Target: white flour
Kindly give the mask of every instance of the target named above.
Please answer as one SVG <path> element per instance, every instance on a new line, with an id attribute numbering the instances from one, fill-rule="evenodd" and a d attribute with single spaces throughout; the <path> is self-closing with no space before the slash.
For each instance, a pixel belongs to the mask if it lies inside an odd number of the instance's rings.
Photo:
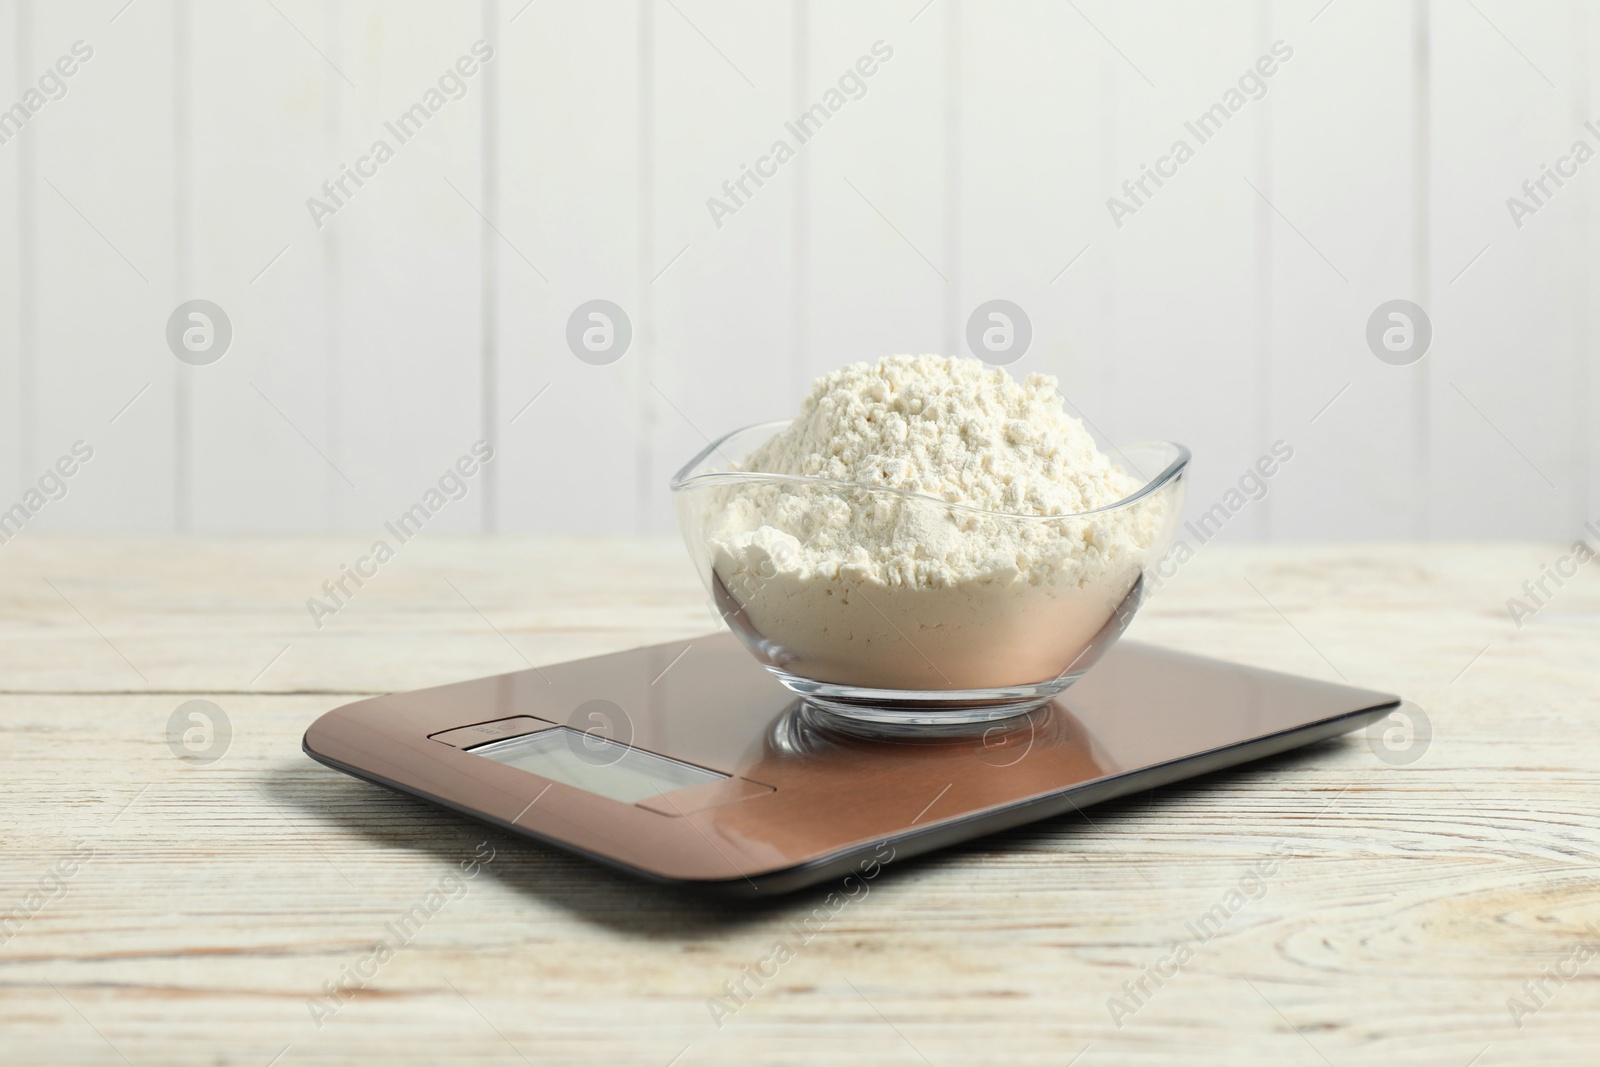
<path id="1" fill-rule="evenodd" d="M 873 364 L 852 364 L 817 380 L 792 424 L 750 453 L 738 469 L 827 479 L 905 491 L 881 493 L 802 483 L 750 483 L 726 489 L 709 526 L 714 569 L 756 630 L 793 658 L 793 672 L 818 679 L 895 688 L 968 688 L 1046 679 L 1062 668 L 1022 652 L 1041 643 L 1029 633 L 1044 625 L 1059 631 L 1060 648 L 1094 634 L 1137 577 L 1159 521 L 1158 508 L 1136 507 L 1087 518 L 1043 520 L 1038 516 L 1073 515 L 1119 502 L 1142 484 L 1102 455 L 1079 421 L 1066 414 L 1053 377 L 1033 374 L 1020 383 L 978 361 L 937 356 L 891 356 Z M 972 653 L 1015 635 L 1015 651 L 996 658 Z"/>

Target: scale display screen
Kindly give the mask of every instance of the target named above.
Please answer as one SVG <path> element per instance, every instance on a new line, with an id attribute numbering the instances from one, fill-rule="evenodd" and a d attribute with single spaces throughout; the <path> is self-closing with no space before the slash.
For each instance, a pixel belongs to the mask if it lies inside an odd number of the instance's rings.
<path id="1" fill-rule="evenodd" d="M 672 791 L 726 779 L 728 775 L 651 753 L 593 734 L 588 734 L 563 726 L 524 736 L 474 747 L 467 751 L 588 792 L 630 804 Z"/>

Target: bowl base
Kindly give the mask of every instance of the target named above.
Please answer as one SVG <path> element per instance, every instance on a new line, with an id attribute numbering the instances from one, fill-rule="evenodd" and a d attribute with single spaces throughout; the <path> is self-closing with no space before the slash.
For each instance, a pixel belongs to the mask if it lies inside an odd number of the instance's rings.
<path id="1" fill-rule="evenodd" d="M 975 690 L 901 690 L 842 685 L 802 678 L 767 664 L 767 669 L 790 690 L 801 696 L 808 707 L 837 726 L 856 732 L 863 730 L 878 733 L 980 731 L 999 721 L 1025 715 L 1051 701 L 1081 675 L 1082 671 L 1034 684 Z"/>

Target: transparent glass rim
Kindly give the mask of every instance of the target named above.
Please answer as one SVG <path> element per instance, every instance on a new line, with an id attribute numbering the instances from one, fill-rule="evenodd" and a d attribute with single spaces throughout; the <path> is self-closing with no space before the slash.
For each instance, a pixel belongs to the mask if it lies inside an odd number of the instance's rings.
<path id="1" fill-rule="evenodd" d="M 1191 452 L 1186 446 L 1164 440 L 1148 440 L 1111 448 L 1113 453 L 1142 448 L 1163 448 L 1173 451 L 1173 457 L 1162 470 L 1129 495 L 1111 504 L 1083 512 L 1046 515 L 1030 515 L 993 510 L 952 502 L 914 491 L 853 481 L 761 472 L 713 471 L 693 473 L 727 442 L 738 436 L 760 430 L 775 432 L 794 420 L 784 419 L 752 424 L 729 432 L 712 441 L 677 472 L 669 483 L 673 493 L 719 485 L 770 483 L 889 494 L 907 499 L 923 501 L 948 509 L 986 517 L 1029 522 L 1043 522 L 1094 517 L 1125 508 L 1164 488 L 1182 475 L 1191 459 Z"/>

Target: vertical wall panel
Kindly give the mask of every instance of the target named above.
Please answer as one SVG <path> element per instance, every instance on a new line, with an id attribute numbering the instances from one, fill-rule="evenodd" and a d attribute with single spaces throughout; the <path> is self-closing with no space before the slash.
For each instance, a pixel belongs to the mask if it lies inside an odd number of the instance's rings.
<path id="1" fill-rule="evenodd" d="M 22 246 L 24 201 L 22 186 L 24 170 L 23 143 L 15 138 L 0 145 L 0 384 L 0 459 L 0 497 L 6 507 L 21 494 L 22 487 L 32 476 L 26 472 L 31 465 L 30 430 L 23 422 L 25 408 L 23 392 L 29 378 L 22 349 L 23 281 L 29 267 L 25 260 L 30 251 Z M 0 93 L 0 100 L 8 107 L 30 81 L 19 73 L 23 50 L 21 35 L 27 28 L 29 5 L 23 0 L 0 13 Z"/>
<path id="2" fill-rule="evenodd" d="M 724 3 L 687 2 L 659 9 L 655 38 L 655 263 L 646 264 L 642 280 L 654 307 L 656 352 L 651 379 L 657 410 L 649 446 L 645 522 L 654 529 L 673 528 L 667 483 L 672 473 L 711 439 L 736 426 L 789 415 L 797 403 L 788 372 L 793 256 L 791 223 L 797 191 L 792 164 L 763 163 L 760 169 L 777 172 L 759 185 L 746 174 L 770 154 L 775 140 L 794 141 L 788 132 L 792 22 L 786 9 Z M 714 219 L 707 201 L 713 198 L 733 212 Z"/>
<path id="3" fill-rule="evenodd" d="M 801 147 L 808 165 L 810 241 L 805 286 L 808 295 L 806 373 L 814 376 L 841 365 L 897 352 L 940 352 L 950 346 L 946 322 L 957 298 L 948 247 L 950 219 L 946 211 L 948 150 L 944 87 L 950 74 L 945 21 L 954 17 L 955 5 L 933 4 L 910 22 L 915 6 L 893 15 L 884 7 L 818 6 L 811 7 L 807 101 L 814 103 L 880 41 L 894 54 L 879 66 L 864 97 L 844 105 Z"/>
<path id="4" fill-rule="evenodd" d="M 1279 8 L 1274 30 L 1295 52 L 1273 80 L 1273 295 L 1273 435 L 1294 447 L 1294 457 L 1273 480 L 1274 532 L 1287 538 L 1405 538 L 1421 533 L 1424 518 L 1415 403 L 1422 366 L 1393 366 L 1376 359 L 1364 339 L 1367 317 L 1382 301 L 1417 298 L 1412 275 L 1413 219 L 1410 185 L 1416 157 L 1410 109 L 1413 43 L 1408 7 L 1369 0 L 1334 5 L 1322 11 Z"/>
<path id="5" fill-rule="evenodd" d="M 340 520 L 343 528 L 366 530 L 413 505 L 480 435 L 480 164 L 482 82 L 453 69 L 483 36 L 477 5 L 360 2 L 344 7 L 340 37 L 346 42 L 340 65 L 355 87 L 342 127 L 346 146 L 325 165 L 329 175 L 355 163 L 382 140 L 394 152 L 319 231 L 324 239 L 337 231 L 338 353 L 334 398 L 340 414 L 329 454 L 356 486 L 360 504 Z M 429 522 L 429 530 L 477 530 L 482 517 L 477 501 L 461 501 L 445 508 Z M 401 117 L 415 107 L 430 109 L 431 117 L 401 126 Z"/>
<path id="6" fill-rule="evenodd" d="M 1094 269 L 1112 266 L 1117 291 L 1110 344 L 1095 357 L 1103 361 L 1095 386 L 1084 392 L 1084 411 L 1112 441 L 1161 437 L 1189 444 L 1196 452 L 1189 498 L 1200 509 L 1217 501 L 1267 443 L 1256 441 L 1254 249 L 1257 196 L 1246 179 L 1255 171 L 1255 101 L 1245 103 L 1203 143 L 1186 126 L 1220 100 L 1270 43 L 1253 41 L 1254 11 L 1250 4 L 1162 6 L 1157 14 L 1108 5 L 1079 5 L 1096 26 L 1079 32 L 1104 33 L 1102 61 L 1111 65 L 1117 88 L 1116 106 L 1101 118 L 1118 126 L 1109 169 L 1113 182 L 1099 193 L 1095 237 L 1104 243 L 1084 260 Z M 1131 192 L 1123 187 L 1171 156 L 1163 186 L 1149 179 Z M 1107 201 L 1113 196 L 1136 212 L 1114 223 Z M 1226 536 L 1235 537 L 1253 529 L 1244 518 L 1228 525 Z M 1180 140 L 1194 152 L 1186 162 L 1178 163 Z"/>
<path id="7" fill-rule="evenodd" d="M 1456 537 L 1575 536 L 1574 501 L 1581 499 L 1578 423 L 1569 399 L 1579 381 L 1578 317 L 1584 312 L 1572 303 L 1571 273 L 1591 252 L 1580 207 L 1590 164 L 1560 187 L 1548 179 L 1537 197 L 1545 203 L 1517 228 L 1506 203 L 1509 197 L 1529 198 L 1520 185 L 1554 167 L 1580 137 L 1600 151 L 1600 138 L 1584 129 L 1572 106 L 1573 87 L 1581 75 L 1565 42 L 1571 31 L 1570 4 L 1538 9 L 1485 2 L 1474 8 L 1434 5 L 1436 215 L 1441 222 L 1435 259 L 1437 350 L 1434 379 L 1436 479 L 1431 494 L 1441 533 Z M 1454 285 L 1449 280 L 1486 244 L 1490 248 Z"/>
<path id="8" fill-rule="evenodd" d="M 43 106 L 23 131 L 33 155 L 35 180 L 30 191 L 36 247 L 31 289 L 35 338 L 32 407 L 35 416 L 31 478 L 81 438 L 95 449 L 94 459 L 74 477 L 68 497 L 46 508 L 33 522 L 40 529 L 69 527 L 167 533 L 173 526 L 173 405 L 176 362 L 165 344 L 166 320 L 174 305 L 174 21 L 171 3 L 147 3 L 128 8 L 114 23 L 106 11 L 69 5 L 33 4 L 28 77 L 35 79 L 80 41 L 94 53 L 67 82 L 66 95 Z M 149 389 L 112 425 L 112 418 L 148 384 Z"/>
<path id="9" fill-rule="evenodd" d="M 1239 0 L 1209 6 L 948 2 L 871 5 L 635 0 L 439 5 L 358 0 L 276 0 L 275 6 L 151 0 L 96 11 L 18 0 L 0 33 L 0 105 L 9 105 L 79 39 L 95 54 L 0 152 L 0 421 L 9 428 L 0 458 L 9 500 L 80 436 L 97 455 L 36 529 L 367 530 L 410 504 L 487 428 L 499 441 L 493 500 L 483 480 L 433 528 L 595 532 L 670 529 L 667 477 L 710 434 L 791 411 L 811 375 L 895 351 L 966 351 L 965 321 L 982 300 L 1014 300 L 1032 319 L 1034 344 L 1012 373 L 1046 370 L 1106 439 L 1169 435 L 1195 447 L 1194 508 L 1210 507 L 1278 437 L 1296 449 L 1266 499 L 1229 521 L 1224 537 L 1563 537 L 1600 509 L 1592 231 L 1597 186 L 1586 164 L 1517 228 L 1505 202 L 1589 133 L 1600 20 L 1582 4 Z M 1435 326 L 1432 351 L 1416 366 L 1389 366 L 1367 349 L 1367 316 L 1395 297 L 1423 300 Z M 191 296 L 217 301 L 233 320 L 233 348 L 212 366 L 181 365 L 166 347 L 167 316 Z M 632 320 L 630 350 L 605 366 L 579 360 L 565 338 L 573 310 L 596 298 L 616 302 Z M 404 145 L 387 128 L 482 38 L 497 56 Z M 1281 38 L 1295 53 L 1206 144 L 1185 128 Z M 803 144 L 787 128 L 880 41 L 895 54 Z M 1117 227 L 1105 203 L 1183 137 L 1196 154 Z M 305 202 L 383 138 L 396 153 L 317 226 Z M 716 225 L 706 204 L 783 137 L 799 152 Z"/>
<path id="10" fill-rule="evenodd" d="M 1069 7 L 1046 2 L 999 6 L 964 4 L 961 10 L 960 131 L 960 302 L 957 311 L 957 351 L 971 355 L 964 328 L 976 305 L 997 298 L 1017 303 L 1028 316 L 1034 333 L 1028 351 L 1007 367 L 1017 377 L 1040 370 L 1061 377 L 1065 394 L 1075 403 L 1089 401 L 1077 394 L 1087 366 L 1098 361 L 1107 339 L 1097 329 L 1107 251 L 1100 134 L 1102 101 L 1099 64 L 1104 43 Z M 1094 421 L 1099 411 L 1084 411 Z"/>
<path id="11" fill-rule="evenodd" d="M 651 26 L 640 22 L 641 5 L 623 0 L 580 5 L 504 5 L 501 128 L 503 218 L 495 222 L 511 243 L 500 248 L 501 476 L 503 527 L 514 531 L 624 532 L 640 526 L 640 450 L 644 437 L 640 414 L 649 385 L 640 368 L 648 342 L 639 308 L 638 263 L 641 154 L 639 140 L 640 48 L 650 49 Z M 566 322 L 579 305 L 598 298 L 614 302 L 635 320 L 631 347 L 619 360 L 602 366 L 582 362 L 567 348 Z M 654 22 L 672 15 L 669 8 L 653 11 Z"/>
<path id="12" fill-rule="evenodd" d="M 190 4 L 191 186 L 192 275 L 185 296 L 213 300 L 229 314 L 234 332 L 230 350 L 215 364 L 180 369 L 190 380 L 192 520 L 197 530 L 293 530 L 328 527 L 333 516 L 330 495 L 355 496 L 300 434 L 331 455 L 336 443 L 327 433 L 330 411 L 337 403 L 326 345 L 330 295 L 321 240 L 305 205 L 348 154 L 329 156 L 324 131 L 328 81 L 339 95 L 354 93 L 332 67 L 340 53 L 323 4 L 287 3 L 278 7 Z M 320 42 L 326 61 L 296 31 L 296 27 Z"/>
<path id="13" fill-rule="evenodd" d="M 1582 492 L 1575 502 L 1575 519 L 1590 520 L 1600 516 L 1600 424 L 1600 368 L 1596 368 L 1595 345 L 1600 338 L 1600 274 L 1587 247 L 1583 249 L 1571 277 L 1570 298 L 1578 316 L 1577 385 L 1574 400 L 1578 417 L 1576 434 Z M 1586 119 L 1600 114 L 1600 15 L 1583 4 L 1574 4 L 1570 49 L 1576 53 L 1574 69 L 1580 75 L 1573 86 L 1572 115 Z M 1579 209 L 1581 224 L 1591 239 L 1600 217 L 1600 182 L 1590 181 L 1575 190 L 1581 198 Z"/>

